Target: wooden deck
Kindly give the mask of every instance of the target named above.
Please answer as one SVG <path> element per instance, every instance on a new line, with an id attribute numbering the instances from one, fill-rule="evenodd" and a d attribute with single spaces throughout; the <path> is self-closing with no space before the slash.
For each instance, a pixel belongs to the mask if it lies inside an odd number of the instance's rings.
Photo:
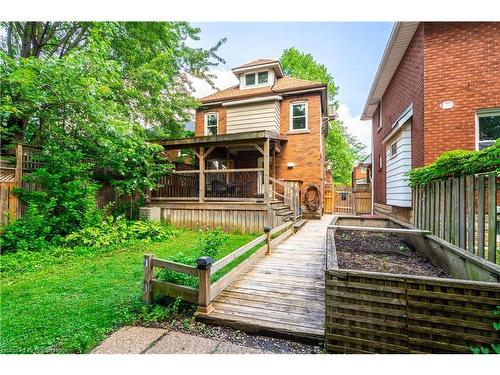
<path id="1" fill-rule="evenodd" d="M 332 218 L 332 215 L 326 215 L 320 220 L 311 220 L 296 234 L 289 238 L 272 250 L 272 254 L 265 257 L 238 280 L 219 295 L 213 302 L 214 310 L 210 315 L 202 317 L 202 320 L 215 324 L 226 325 L 246 331 L 277 334 L 294 338 L 322 340 L 324 335 L 325 299 L 324 275 L 325 269 L 325 241 L 326 229 Z"/>

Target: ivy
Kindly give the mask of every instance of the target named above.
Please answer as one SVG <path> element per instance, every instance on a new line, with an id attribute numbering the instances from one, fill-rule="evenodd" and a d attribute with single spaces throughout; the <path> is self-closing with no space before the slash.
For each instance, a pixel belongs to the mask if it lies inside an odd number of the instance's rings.
<path id="1" fill-rule="evenodd" d="M 420 185 L 424 185 L 432 181 L 446 179 L 450 177 L 457 177 L 471 175 L 479 173 L 492 172 L 500 173 L 500 138 L 493 145 L 480 151 L 455 150 L 446 152 L 440 155 L 434 163 L 423 167 L 413 169 L 406 173 L 410 186 L 414 187 Z"/>

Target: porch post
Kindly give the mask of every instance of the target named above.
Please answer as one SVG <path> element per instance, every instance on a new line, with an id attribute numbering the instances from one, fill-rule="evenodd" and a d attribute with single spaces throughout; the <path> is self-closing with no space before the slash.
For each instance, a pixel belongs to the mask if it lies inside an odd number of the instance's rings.
<path id="1" fill-rule="evenodd" d="M 269 176 L 270 164 L 269 160 L 270 154 L 270 141 L 268 137 L 265 141 L 263 150 L 264 152 L 263 159 L 264 157 L 264 166 L 263 164 L 264 170 L 264 203 L 268 204 L 269 202 Z"/>
<path id="2" fill-rule="evenodd" d="M 199 160 L 199 202 L 202 203 L 205 201 L 205 149 L 204 147 L 200 147 L 198 156 Z"/>

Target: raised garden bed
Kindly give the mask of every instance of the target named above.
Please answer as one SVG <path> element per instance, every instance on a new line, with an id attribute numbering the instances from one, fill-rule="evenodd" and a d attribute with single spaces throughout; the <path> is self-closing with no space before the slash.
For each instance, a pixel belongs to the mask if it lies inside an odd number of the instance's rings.
<path id="1" fill-rule="evenodd" d="M 487 348 L 492 352 L 492 344 L 500 344 L 500 331 L 495 331 L 492 324 L 500 319 L 493 312 L 500 303 L 500 267 L 466 252 L 423 231 L 387 218 L 381 219 L 339 216 L 334 218 L 327 231 L 325 287 L 326 295 L 325 344 L 327 351 L 342 353 L 471 353 L 479 348 Z"/>
<path id="2" fill-rule="evenodd" d="M 450 278 L 450 275 L 441 268 L 433 264 L 426 258 L 421 255 L 415 250 L 403 239 L 392 233 L 380 233 L 364 231 L 337 230 L 335 234 L 335 239 L 338 264 L 340 268 L 358 270 L 377 272 L 383 272 L 395 274 L 405 274 L 435 277 Z"/>

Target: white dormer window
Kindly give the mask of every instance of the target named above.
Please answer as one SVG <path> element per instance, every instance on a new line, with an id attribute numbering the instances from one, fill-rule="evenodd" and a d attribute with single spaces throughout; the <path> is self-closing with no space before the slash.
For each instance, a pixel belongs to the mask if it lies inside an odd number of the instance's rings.
<path id="1" fill-rule="evenodd" d="M 218 113 L 216 112 L 205 113 L 205 135 L 217 135 L 218 133 Z"/>
<path id="2" fill-rule="evenodd" d="M 256 87 L 267 86 L 271 84 L 271 80 L 273 79 L 269 70 L 262 71 L 252 72 L 242 74 L 241 79 L 241 88 L 252 88 Z"/>

